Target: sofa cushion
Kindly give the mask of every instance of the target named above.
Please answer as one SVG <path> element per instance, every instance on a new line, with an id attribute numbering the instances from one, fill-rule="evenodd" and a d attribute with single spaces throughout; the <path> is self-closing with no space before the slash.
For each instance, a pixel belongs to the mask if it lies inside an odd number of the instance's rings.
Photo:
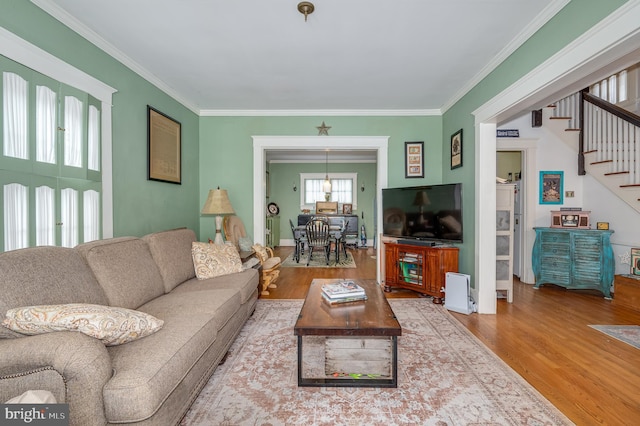
<path id="1" fill-rule="evenodd" d="M 141 421 L 153 415 L 169 395 L 176 388 L 211 345 L 222 344 L 216 340 L 218 330 L 239 310 L 240 298 L 238 291 L 227 289 L 180 293 L 168 293 L 140 307 L 140 310 L 156 317 L 164 319 L 165 324 L 162 330 L 143 339 L 125 345 L 108 347 L 112 359 L 114 374 L 103 390 L 105 410 L 109 423 Z"/>
<path id="2" fill-rule="evenodd" d="M 241 301 L 242 304 L 246 303 L 254 294 L 257 290 L 259 281 L 259 274 L 257 269 L 248 269 L 242 272 L 226 275 L 204 280 L 194 278 L 179 286 L 173 290 L 174 293 L 189 292 L 216 289 L 234 289 L 240 293 Z"/>
<path id="3" fill-rule="evenodd" d="M 36 247 L 17 250 L 0 253 L 0 290 L 0 318 L 4 316 L 8 309 L 24 306 L 47 304 L 76 303 L 108 304 L 107 297 L 90 269 L 82 257 L 71 248 L 52 247 Z M 0 338 L 17 337 L 23 336 L 0 326 Z"/>
<path id="4" fill-rule="evenodd" d="M 41 305 L 10 309 L 1 325 L 24 335 L 34 335 L 60 331 L 77 331 L 100 340 L 107 346 L 120 345 L 152 334 L 162 327 L 163 321 L 145 313 L 123 308 L 89 304 L 64 304 L 60 305 Z"/>
<path id="5" fill-rule="evenodd" d="M 192 230 L 184 228 L 166 231 L 150 234 L 142 237 L 148 244 L 153 258 L 158 266 L 164 284 L 165 292 L 169 292 L 178 285 L 196 276 L 191 253 L 192 243 L 196 241 L 196 235 Z"/>
<path id="6" fill-rule="evenodd" d="M 162 277 L 146 242 L 140 238 L 128 237 L 122 237 L 95 241 L 79 245 L 75 248 L 83 255 L 105 292 L 110 305 L 134 309 L 164 293 L 164 287 Z"/>
<path id="7" fill-rule="evenodd" d="M 214 244 L 208 243 L 192 242 L 192 257 L 197 279 L 206 279 L 242 271 L 242 261 L 236 248 L 231 244 Z"/>

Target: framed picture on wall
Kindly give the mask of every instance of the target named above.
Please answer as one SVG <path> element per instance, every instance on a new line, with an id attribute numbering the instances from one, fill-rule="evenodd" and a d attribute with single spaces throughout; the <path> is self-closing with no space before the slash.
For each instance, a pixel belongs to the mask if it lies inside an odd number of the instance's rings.
<path id="1" fill-rule="evenodd" d="M 636 275 L 640 275 L 640 248 L 631 248 L 631 274 Z"/>
<path id="2" fill-rule="evenodd" d="M 148 179 L 178 184 L 181 184 L 181 123 L 164 114 L 150 106 L 147 106 L 148 128 Z"/>
<path id="3" fill-rule="evenodd" d="M 424 178 L 424 142 L 405 142 L 405 178 Z"/>
<path id="4" fill-rule="evenodd" d="M 563 171 L 540 171 L 539 194 L 539 204 L 563 204 Z"/>
<path id="5" fill-rule="evenodd" d="M 451 142 L 450 146 L 451 150 L 451 163 L 450 168 L 453 169 L 458 168 L 462 166 L 462 140 L 463 130 L 461 129 L 454 133 L 451 137 Z"/>

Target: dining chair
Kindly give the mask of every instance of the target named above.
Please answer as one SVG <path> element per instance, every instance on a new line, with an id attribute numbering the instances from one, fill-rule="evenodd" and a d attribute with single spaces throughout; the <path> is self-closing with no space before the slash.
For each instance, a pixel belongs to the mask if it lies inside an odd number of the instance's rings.
<path id="1" fill-rule="evenodd" d="M 329 263 L 329 256 L 331 245 L 329 229 L 329 224 L 327 220 L 318 219 L 314 218 L 306 224 L 306 233 L 307 243 L 309 250 L 309 255 L 307 265 L 309 265 L 313 255 L 314 249 L 321 248 L 324 252 L 327 266 Z"/>
<path id="2" fill-rule="evenodd" d="M 307 241 L 306 237 L 300 229 L 296 229 L 291 219 L 289 219 L 290 225 L 292 232 L 294 240 L 294 258 L 298 264 L 301 256 L 304 255 L 304 247 Z"/>
<path id="3" fill-rule="evenodd" d="M 342 222 L 341 227 L 339 233 L 335 234 L 335 249 L 336 263 L 339 263 L 340 251 L 344 254 L 345 258 L 347 257 L 346 246 L 346 231 L 348 226 L 349 220 L 347 219 Z"/>

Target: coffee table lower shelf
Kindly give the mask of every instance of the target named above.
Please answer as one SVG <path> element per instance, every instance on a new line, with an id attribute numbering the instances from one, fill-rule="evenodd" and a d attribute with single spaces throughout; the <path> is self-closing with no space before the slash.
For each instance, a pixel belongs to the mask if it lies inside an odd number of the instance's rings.
<path id="1" fill-rule="evenodd" d="M 305 387 L 364 387 L 397 388 L 397 357 L 398 351 L 397 336 L 383 337 L 364 336 L 350 337 L 312 336 L 316 338 L 326 338 L 324 360 L 325 365 L 324 372 L 324 377 L 304 377 L 304 352 L 303 337 L 313 337 L 298 335 L 298 386 Z M 341 371 L 333 373 L 334 369 L 338 370 L 358 368 L 353 365 L 365 365 L 364 369 L 368 373 L 357 373 L 351 374 Z"/>

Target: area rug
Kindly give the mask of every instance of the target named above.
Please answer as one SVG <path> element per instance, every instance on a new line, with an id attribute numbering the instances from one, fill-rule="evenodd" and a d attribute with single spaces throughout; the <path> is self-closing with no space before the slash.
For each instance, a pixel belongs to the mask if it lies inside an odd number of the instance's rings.
<path id="1" fill-rule="evenodd" d="M 249 320 L 232 346 L 225 363 L 219 366 L 183 420 L 181 426 L 228 425 L 386 425 L 571 425 L 569 420 L 458 322 L 442 305 L 436 305 L 427 299 L 391 299 L 390 303 L 404 330 L 399 340 L 398 388 L 301 388 L 297 386 L 297 350 L 293 327 L 302 305 L 302 300 L 260 300 L 254 314 Z"/>
<path id="2" fill-rule="evenodd" d="M 593 328 L 614 338 L 637 348 L 640 349 L 640 326 L 636 325 L 589 325 Z"/>
<path id="3" fill-rule="evenodd" d="M 321 268 L 356 268 L 356 263 L 353 256 L 349 251 L 346 257 L 342 253 L 339 260 L 336 264 L 335 253 L 331 253 L 329 264 L 326 264 L 326 260 L 323 253 L 319 252 L 315 252 L 308 267 Z M 300 257 L 300 261 L 296 262 L 291 253 L 282 263 L 281 267 L 307 267 L 308 253 Z"/>

